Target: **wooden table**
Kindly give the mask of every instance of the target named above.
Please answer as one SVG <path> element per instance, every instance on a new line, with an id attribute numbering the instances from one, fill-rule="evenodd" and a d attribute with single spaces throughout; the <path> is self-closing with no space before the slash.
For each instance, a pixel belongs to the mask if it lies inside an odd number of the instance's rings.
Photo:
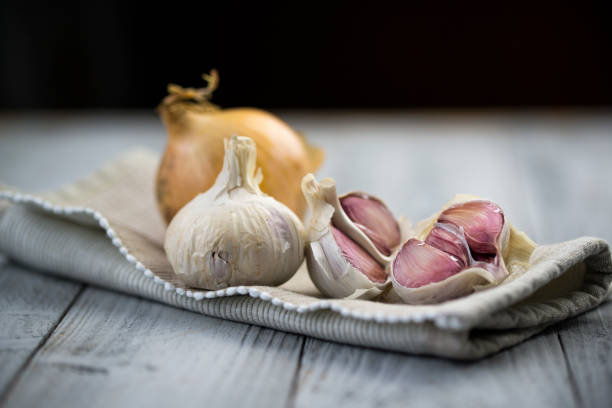
<path id="1" fill-rule="evenodd" d="M 607 407 L 612 405 L 612 303 L 556 326 L 526 342 L 482 361 L 468 363 L 400 354 L 337 344 L 249 325 L 215 319 L 82 284 L 51 277 L 5 260 L 0 267 L 0 406 L 93 407 L 134 406 L 160 407 L 223 406 L 299 407 L 322 406 L 418 406 Z M 500 202 L 512 222 L 541 244 L 592 234 L 612 241 L 612 114 L 443 114 L 293 113 L 281 115 L 327 151 L 327 160 L 319 174 L 336 177 L 340 190 L 362 189 L 384 197 L 394 211 L 416 220 L 431 214 L 456 192 L 471 192 Z M 0 180 L 27 189 L 53 188 L 85 174 L 131 146 L 142 145 L 161 151 L 165 143 L 164 131 L 154 113 L 51 115 L 0 116 Z"/>

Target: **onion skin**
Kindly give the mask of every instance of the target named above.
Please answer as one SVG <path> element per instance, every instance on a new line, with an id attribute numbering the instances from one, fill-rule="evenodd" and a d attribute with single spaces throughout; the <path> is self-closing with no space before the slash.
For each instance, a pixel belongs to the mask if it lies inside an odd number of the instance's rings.
<path id="1" fill-rule="evenodd" d="M 224 140 L 234 135 L 243 135 L 251 138 L 255 141 L 257 149 L 257 167 L 261 168 L 263 180 L 260 186 L 261 190 L 286 205 L 301 218 L 305 210 L 305 203 L 300 186 L 301 179 L 306 174 L 315 171 L 323 161 L 323 151 L 308 145 L 301 136 L 276 116 L 262 110 L 251 108 L 220 109 L 206 101 L 196 101 L 170 94 L 159 107 L 159 112 L 167 128 L 168 136 L 168 144 L 158 169 L 156 184 L 156 196 L 159 209 L 167 224 L 180 209 L 197 195 L 209 189 L 213 184 L 222 167 L 224 154 Z"/>

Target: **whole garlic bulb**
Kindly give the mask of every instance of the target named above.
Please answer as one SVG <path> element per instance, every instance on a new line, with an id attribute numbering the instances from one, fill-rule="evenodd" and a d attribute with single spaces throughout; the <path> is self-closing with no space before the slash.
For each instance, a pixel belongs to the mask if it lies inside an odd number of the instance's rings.
<path id="1" fill-rule="evenodd" d="M 302 262 L 305 236 L 304 228 L 298 217 L 285 205 L 260 191 L 261 171 L 255 171 L 256 161 L 256 146 L 254 141 L 247 137 L 233 136 L 225 141 L 225 154 L 223 167 L 214 184 L 209 190 L 197 196 L 180 210 L 170 223 L 166 233 L 164 246 L 170 262 L 176 274 L 188 285 L 212 290 L 238 285 L 281 285 L 295 273 Z"/>
<path id="2" fill-rule="evenodd" d="M 333 179 L 327 178 L 318 183 L 312 174 L 307 174 L 302 181 L 302 190 L 310 211 L 310 218 L 308 226 L 308 242 L 306 246 L 306 257 L 309 274 L 314 284 L 324 295 L 335 298 L 350 297 L 371 298 L 381 293 L 390 281 L 386 269 L 392 250 L 400 244 L 400 230 L 399 225 L 382 201 L 365 193 L 355 192 L 338 197 Z"/>

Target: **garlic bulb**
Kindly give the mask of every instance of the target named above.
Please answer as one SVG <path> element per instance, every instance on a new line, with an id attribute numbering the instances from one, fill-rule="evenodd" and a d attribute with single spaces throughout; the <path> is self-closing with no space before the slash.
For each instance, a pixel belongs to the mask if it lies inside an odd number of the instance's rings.
<path id="1" fill-rule="evenodd" d="M 513 229 L 505 218 L 503 210 L 496 204 L 489 201 L 474 198 L 458 197 L 439 213 L 416 226 L 415 236 L 402 245 L 391 264 L 391 279 L 395 292 L 407 303 L 416 304 L 435 303 L 469 294 L 476 289 L 496 284 L 505 279 L 509 272 L 504 257 L 508 257 L 511 247 L 516 248 L 521 261 L 525 261 L 525 255 L 536 246 L 525 235 Z M 519 261 L 516 257 L 511 260 L 515 266 Z"/>
<path id="2" fill-rule="evenodd" d="M 255 172 L 256 160 L 256 149 L 254 141 L 247 137 L 232 136 L 229 140 L 225 139 L 225 154 L 223 167 L 214 184 L 209 190 L 197 196 L 180 210 L 170 223 L 166 233 L 164 246 L 170 262 L 176 274 L 188 285 L 212 290 L 238 285 L 279 285 L 288 280 L 297 270 L 303 260 L 305 232 L 301 221 L 288 207 L 260 191 L 261 172 Z"/>
<path id="3" fill-rule="evenodd" d="M 391 213 L 381 200 L 361 192 L 350 193 L 341 197 L 337 196 L 335 182 L 327 177 L 319 183 L 311 173 L 302 179 L 302 190 L 310 211 L 310 218 L 308 226 L 308 242 L 306 246 L 306 257 L 309 274 L 313 282 L 324 295 L 335 298 L 352 297 L 371 298 L 380 294 L 389 281 L 386 269 L 392 250 L 400 244 L 400 227 Z"/>

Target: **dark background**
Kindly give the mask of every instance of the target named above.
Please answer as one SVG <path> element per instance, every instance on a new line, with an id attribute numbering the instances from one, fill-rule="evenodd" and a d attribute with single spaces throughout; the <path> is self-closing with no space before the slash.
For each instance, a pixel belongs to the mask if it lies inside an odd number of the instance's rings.
<path id="1" fill-rule="evenodd" d="M 214 101 L 223 106 L 251 105 L 270 108 L 404 108 L 575 106 L 612 105 L 612 29 L 609 11 L 598 3 L 576 2 L 571 6 L 554 3 L 538 9 L 503 9 L 471 11 L 434 2 L 426 6 L 405 5 L 387 9 L 374 3 L 339 2 L 317 5 L 306 3 L 300 7 L 291 4 L 285 9 L 258 5 L 248 8 L 235 1 L 224 7 L 203 1 L 196 6 L 171 1 L 158 6 L 107 0 L 48 6 L 41 2 L 2 2 L 0 13 L 0 109 L 60 108 L 153 108 L 164 95 L 167 82 L 201 87 L 200 74 L 216 66 L 222 79 Z"/>

